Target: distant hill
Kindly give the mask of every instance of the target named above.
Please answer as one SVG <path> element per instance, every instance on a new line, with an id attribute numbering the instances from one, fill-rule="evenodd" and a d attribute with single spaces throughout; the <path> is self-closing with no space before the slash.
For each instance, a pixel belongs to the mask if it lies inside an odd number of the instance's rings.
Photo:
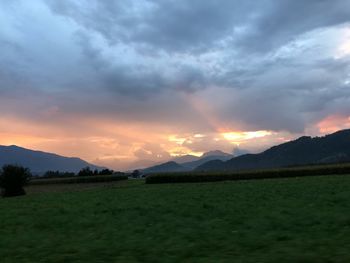
<path id="1" fill-rule="evenodd" d="M 210 151 L 205 153 L 200 157 L 201 159 L 211 157 L 215 157 L 232 158 L 233 156 L 233 155 L 223 152 L 219 150 L 212 150 L 214 151 Z"/>
<path id="2" fill-rule="evenodd" d="M 227 153 L 221 151 L 215 150 L 217 151 L 212 151 L 205 153 L 199 157 L 191 155 L 187 155 L 175 158 L 171 161 L 158 165 L 153 166 L 141 171 L 146 174 L 149 173 L 172 172 L 176 172 L 191 171 L 201 165 L 209 161 L 214 160 L 218 160 L 225 161 L 234 157 Z"/>
<path id="3" fill-rule="evenodd" d="M 233 157 L 233 155 L 223 152 L 219 150 L 213 150 L 215 151 L 210 151 L 202 154 L 201 156 L 189 155 L 185 155 L 173 158 L 171 161 L 173 161 L 179 164 L 189 163 L 193 162 L 206 158 L 213 159 L 213 157 L 217 157 L 220 159 L 228 159 Z"/>
<path id="4" fill-rule="evenodd" d="M 186 170 L 192 170 L 205 163 L 211 161 L 215 160 L 222 161 L 226 161 L 233 158 L 233 156 L 229 154 L 219 151 L 212 151 L 202 155 L 198 160 L 180 164 L 184 167 L 188 169 Z"/>
<path id="5" fill-rule="evenodd" d="M 182 164 L 183 163 L 197 161 L 199 158 L 200 160 L 200 157 L 193 155 L 182 155 L 184 156 L 179 156 L 172 159 L 171 161 L 173 161 L 179 164 Z"/>
<path id="6" fill-rule="evenodd" d="M 49 170 L 59 171 L 64 172 L 77 172 L 81 169 L 88 166 L 92 169 L 97 169 L 99 170 L 104 168 L 89 163 L 79 158 L 73 158 L 65 157 L 50 153 L 40 151 L 36 151 L 27 149 L 12 145 L 14 146 L 0 146 L 0 164 L 1 168 L 4 164 L 17 164 L 26 167 L 30 168 L 31 171 L 36 174 L 41 174 Z"/>
<path id="7" fill-rule="evenodd" d="M 171 161 L 158 165 L 153 166 L 146 169 L 142 170 L 142 173 L 146 174 L 153 173 L 173 172 L 181 172 L 186 171 L 186 168 L 179 164 L 173 161 Z"/>
<path id="8" fill-rule="evenodd" d="M 232 171 L 254 169 L 276 168 L 281 167 L 315 164 L 335 163 L 340 162 L 346 162 L 350 161 L 350 130 L 343 130 L 326 136 L 313 138 L 306 136 L 300 138 L 271 148 L 259 154 L 248 154 L 240 156 L 224 162 L 212 161 L 202 164 L 195 169 L 198 171 Z"/>

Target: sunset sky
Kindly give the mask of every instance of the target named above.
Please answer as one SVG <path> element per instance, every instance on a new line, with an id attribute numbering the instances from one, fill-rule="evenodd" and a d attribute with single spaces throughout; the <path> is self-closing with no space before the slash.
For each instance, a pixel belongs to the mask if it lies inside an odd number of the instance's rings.
<path id="1" fill-rule="evenodd" d="M 185 154 L 199 155 L 210 150 L 259 152 L 271 146 L 305 135 L 322 135 L 350 127 L 350 0 L 151 0 L 30 0 L 0 0 L 0 145 L 17 145 L 28 148 L 52 152 L 67 156 L 76 156 L 97 164 L 120 170 L 138 168 Z"/>

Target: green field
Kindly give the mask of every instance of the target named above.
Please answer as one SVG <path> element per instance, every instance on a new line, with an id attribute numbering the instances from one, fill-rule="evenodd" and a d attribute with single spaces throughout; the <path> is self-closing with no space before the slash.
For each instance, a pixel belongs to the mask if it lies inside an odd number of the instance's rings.
<path id="1" fill-rule="evenodd" d="M 46 193 L 46 186 L 37 186 L 35 191 L 29 187 L 27 196 L 0 200 L 0 262 L 129 262 L 266 262 L 350 262 L 350 176 L 324 176 L 313 177 L 206 183 L 147 185 L 141 179 L 115 183 L 110 187 L 96 187 L 78 191 L 70 188 L 61 192 Z M 37 187 L 42 187 L 44 192 L 38 191 Z"/>

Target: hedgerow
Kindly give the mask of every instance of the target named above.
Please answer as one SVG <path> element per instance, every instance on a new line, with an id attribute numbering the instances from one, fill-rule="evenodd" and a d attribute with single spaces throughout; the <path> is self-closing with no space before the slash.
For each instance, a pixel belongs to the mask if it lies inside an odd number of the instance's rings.
<path id="1" fill-rule="evenodd" d="M 246 180 L 257 179 L 280 178 L 327 175 L 331 175 L 350 174 L 350 164 L 338 164 L 336 165 L 310 166 L 305 167 L 285 168 L 275 169 L 257 170 L 237 172 L 226 172 L 214 173 L 193 172 L 171 173 L 153 174 L 146 177 L 146 184 L 167 183 L 180 183 L 203 182 L 210 182 L 232 180 Z"/>

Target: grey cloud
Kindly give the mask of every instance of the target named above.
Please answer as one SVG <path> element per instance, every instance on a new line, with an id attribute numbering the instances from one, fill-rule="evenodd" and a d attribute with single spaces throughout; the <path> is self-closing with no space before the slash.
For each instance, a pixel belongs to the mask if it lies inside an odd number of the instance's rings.
<path id="1" fill-rule="evenodd" d="M 297 36 L 309 31 L 316 29 L 342 24 L 350 21 L 350 2 L 345 0 L 337 0 L 333 1 L 321 0 L 310 0 L 306 1 L 298 0 L 283 0 L 279 1 L 269 1 L 269 4 L 265 6 L 265 12 L 259 15 L 249 23 L 249 29 L 239 38 L 236 41 L 242 48 L 251 51 L 267 51 L 285 44 L 290 41 L 294 40 Z"/>
<path id="2" fill-rule="evenodd" d="M 232 100 L 225 103 L 218 111 L 222 113 L 222 117 L 228 121 L 242 121 L 246 124 L 245 129 L 269 129 L 281 131 L 282 130 L 298 133 L 302 133 L 308 124 L 318 121 L 326 116 L 331 112 L 334 114 L 345 112 L 339 109 L 345 106 L 348 101 L 344 99 L 350 97 L 350 85 L 343 82 L 348 76 L 350 69 L 350 63 L 348 59 L 339 60 L 329 59 L 312 63 L 299 64 L 297 65 L 293 63 L 284 65 L 278 64 L 265 66 L 263 71 L 255 76 L 254 81 L 250 81 L 250 88 L 223 91 L 226 98 L 232 93 Z M 350 114 L 349 109 L 345 114 Z"/>
<path id="3" fill-rule="evenodd" d="M 296 1 L 289 0 L 237 1 L 224 0 L 194 1 L 157 0 L 151 1 L 63 1 L 40 1 L 43 12 L 41 19 L 33 20 L 34 15 L 25 9 L 13 15 L 16 27 L 9 23 L 8 31 L 15 31 L 20 37 L 10 38 L 0 30 L 0 46 L 5 52 L 0 53 L 0 89 L 2 105 L 10 104 L 8 98 L 12 96 L 19 103 L 25 102 L 24 94 L 32 93 L 32 111 L 1 107 L 2 112 L 14 112 L 37 118 L 35 113 L 54 104 L 64 113 L 91 114 L 111 118 L 153 123 L 163 122 L 179 130 L 210 130 L 210 125 L 203 115 L 182 97 L 189 95 L 199 96 L 209 88 L 216 88 L 216 95 L 204 96 L 204 100 L 217 109 L 217 118 L 240 128 L 286 130 L 293 132 L 303 132 L 308 121 L 315 121 L 331 113 L 346 112 L 350 86 L 343 81 L 349 74 L 349 61 L 345 59 L 335 60 L 321 54 L 322 49 L 306 56 L 304 51 L 297 54 L 299 46 L 291 50 L 288 57 L 273 57 L 276 50 L 305 33 L 348 22 L 350 17 L 350 3 L 345 0 L 326 1 L 322 0 Z M 206 55 L 216 67 L 207 66 L 204 61 Z"/>
<path id="4" fill-rule="evenodd" d="M 163 49 L 173 51 L 201 51 L 210 49 L 215 43 L 233 33 L 234 29 L 242 15 L 243 10 L 249 10 L 252 4 L 242 3 L 239 5 L 233 1 L 216 1 L 212 0 L 206 1 L 195 0 L 193 1 L 155 1 L 156 7 L 150 15 L 146 17 L 143 22 L 144 26 L 143 30 L 135 33 L 131 35 L 131 40 L 138 42 L 142 42 Z"/>
<path id="5" fill-rule="evenodd" d="M 162 65 L 162 67 L 152 65 L 152 61 L 142 61 L 142 57 L 133 64 L 119 64 L 109 58 L 104 57 L 101 50 L 93 45 L 88 35 L 82 32 L 78 32 L 75 37 L 82 49 L 84 55 L 84 59 L 91 68 L 92 72 L 98 80 L 97 86 L 109 90 L 109 91 L 131 96 L 135 98 L 144 99 L 144 98 L 169 89 L 187 92 L 193 92 L 196 90 L 205 88 L 208 85 L 209 81 L 201 70 L 191 65 L 186 64 L 186 61 L 173 65 Z M 167 74 L 167 71 L 172 71 L 172 74 Z"/>
<path id="6" fill-rule="evenodd" d="M 62 3 L 62 1 L 50 1 L 50 6 L 56 13 L 70 17 L 86 28 L 95 30 L 103 35 L 112 43 L 116 43 L 121 41 L 135 44 L 136 45 L 148 45 L 160 50 L 173 51 L 183 51 L 206 50 L 214 43 L 232 33 L 240 18 L 244 18 L 244 13 L 248 11 L 253 7 L 252 3 L 241 2 L 239 4 L 233 1 L 226 0 L 216 1 L 213 0 L 205 1 L 196 0 L 192 1 L 173 1 L 175 0 L 161 1 L 105 1 L 101 2 L 97 1 L 93 1 L 94 8 L 85 8 L 78 5 L 73 1 Z"/>
<path id="7" fill-rule="evenodd" d="M 272 48 L 278 47 L 292 40 L 297 36 L 305 32 L 315 29 L 344 23 L 349 21 L 350 13 L 350 2 L 343 0 L 327 1 L 323 0 L 297 1 L 288 0 L 274 1 L 270 0 L 256 1 L 235 1 L 225 0 L 217 1 L 213 0 L 203 1 L 198 0 L 188 1 L 183 0 L 179 1 L 170 0 L 166 1 L 105 1 L 101 2 L 97 1 L 89 2 L 90 8 L 86 8 L 87 4 L 80 6 L 73 1 L 65 2 L 53 0 L 49 2 L 53 10 L 59 14 L 67 16 L 73 19 L 78 23 L 89 29 L 95 30 L 105 36 L 111 43 L 124 42 L 140 46 L 144 45 L 149 46 L 156 50 L 163 50 L 171 52 L 203 52 L 211 49 L 222 41 L 228 40 L 228 44 L 252 51 L 268 51 Z"/>

